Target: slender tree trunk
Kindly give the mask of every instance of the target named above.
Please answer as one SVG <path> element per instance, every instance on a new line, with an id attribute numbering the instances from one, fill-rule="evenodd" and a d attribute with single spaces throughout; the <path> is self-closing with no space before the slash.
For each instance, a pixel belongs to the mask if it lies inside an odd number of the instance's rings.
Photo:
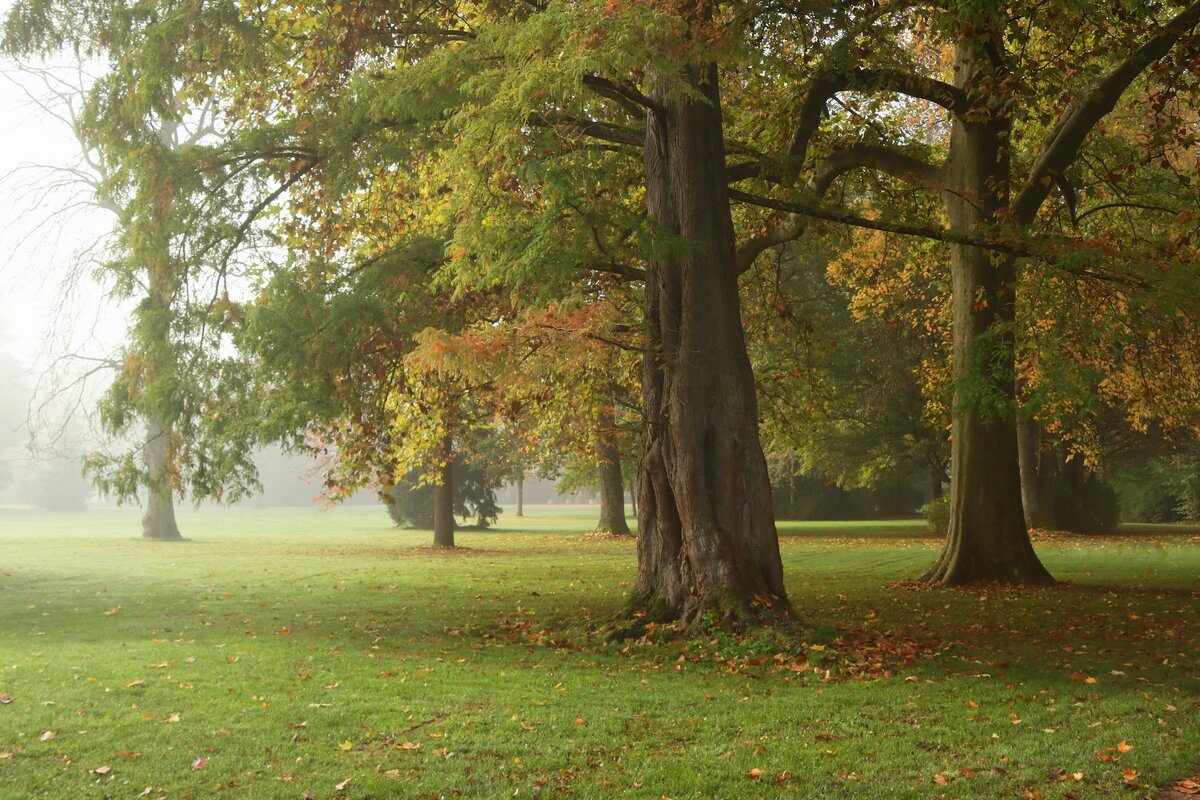
<path id="1" fill-rule="evenodd" d="M 454 548 L 455 544 L 454 532 L 455 528 L 453 499 L 454 495 L 453 460 L 448 439 L 444 444 L 444 464 L 439 482 L 435 485 L 434 502 L 434 547 Z"/>
<path id="2" fill-rule="evenodd" d="M 727 192 L 721 112 L 716 66 L 688 67 L 681 76 L 702 98 L 687 97 L 683 90 L 661 83 L 651 90 L 660 110 L 648 113 L 645 152 L 648 214 L 655 224 L 678 239 L 678 244 L 662 243 L 648 261 L 645 304 L 647 346 L 643 366 L 643 451 L 640 463 L 638 565 L 633 601 L 659 619 L 679 619 L 686 625 L 710 608 L 730 619 L 770 610 L 781 615 L 792 613 L 785 589 L 766 463 L 759 442 L 755 389 L 740 316 L 732 223 Z M 703 0 L 684 4 L 679 12 L 700 20 L 712 10 Z"/>
<path id="3" fill-rule="evenodd" d="M 631 508 L 631 512 L 634 518 L 638 518 L 638 482 L 637 482 L 636 476 L 631 478 L 629 488 L 629 492 Z"/>
<path id="4" fill-rule="evenodd" d="M 952 245 L 953 358 L 954 389 L 952 431 L 950 523 L 945 549 L 924 579 L 937 584 L 959 584 L 977 581 L 1046 582 L 1052 580 L 1032 549 L 1023 514 L 1015 416 L 1013 325 L 1015 260 L 976 247 Z M 1009 122 L 1001 109 L 982 109 L 977 122 L 954 122 L 948 166 L 948 189 L 944 197 L 952 230 L 972 234 L 977 226 L 997 222 L 996 211 L 1007 206 L 1009 167 Z M 958 86 L 989 85 L 1003 76 L 997 66 L 989 61 L 978 33 L 957 47 L 956 82 Z"/>
<path id="5" fill-rule="evenodd" d="M 523 473 L 517 476 L 516 485 L 516 517 L 524 517 L 523 504 Z"/>
<path id="6" fill-rule="evenodd" d="M 596 531 L 619 536 L 631 536 L 624 512 L 624 487 L 620 459 L 620 453 L 615 442 L 615 417 L 612 405 L 608 404 L 603 411 L 597 433 L 597 449 L 599 496 L 600 500 L 600 517 Z"/>
<path id="7" fill-rule="evenodd" d="M 1043 491 L 1048 479 L 1041 468 L 1044 462 L 1041 451 L 1040 437 L 1037 422 L 1026 414 L 1018 412 L 1017 422 L 1018 444 L 1021 478 L 1021 494 L 1027 528 L 1045 529 L 1053 526 L 1050 513 L 1050 497 Z"/>
<path id="8" fill-rule="evenodd" d="M 173 503 L 174 492 L 171 479 L 171 430 L 153 416 L 147 423 L 147 437 L 143 452 L 147 478 L 147 504 L 142 520 L 143 538 L 159 540 L 180 540 L 182 536 L 177 526 Z"/>

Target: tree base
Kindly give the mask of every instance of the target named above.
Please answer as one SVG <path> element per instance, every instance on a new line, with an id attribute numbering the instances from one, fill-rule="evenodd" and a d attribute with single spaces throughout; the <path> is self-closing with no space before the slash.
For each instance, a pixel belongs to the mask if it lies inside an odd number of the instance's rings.
<path id="1" fill-rule="evenodd" d="M 920 581 L 933 586 L 960 586 L 976 584 L 997 584 L 1043 586 L 1055 583 L 1055 579 L 1034 555 L 1031 559 L 1015 562 L 996 562 L 972 563 L 964 559 L 951 557 L 944 553 L 942 557 L 921 577 Z"/>

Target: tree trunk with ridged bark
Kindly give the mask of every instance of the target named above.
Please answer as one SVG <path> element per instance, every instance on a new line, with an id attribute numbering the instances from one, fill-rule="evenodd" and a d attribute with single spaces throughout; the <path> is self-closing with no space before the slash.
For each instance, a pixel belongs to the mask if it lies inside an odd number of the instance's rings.
<path id="1" fill-rule="evenodd" d="M 951 245 L 954 384 L 949 531 L 945 548 L 924 579 L 932 583 L 950 585 L 982 581 L 1038 583 L 1052 580 L 1032 549 L 1023 514 L 1015 412 L 1014 373 L 1015 259 L 977 246 Z M 980 226 L 997 223 L 997 212 L 1008 207 L 1010 124 L 1002 109 L 980 109 L 971 123 L 956 118 L 952 132 L 945 199 L 951 230 L 965 234 L 976 234 Z M 993 85 L 1002 77 L 998 65 L 989 60 L 979 37 L 958 45 L 955 76 L 958 87 Z"/>
<path id="2" fill-rule="evenodd" d="M 633 600 L 656 618 L 691 622 L 710 609 L 729 619 L 792 612 L 785 590 L 766 463 L 760 446 L 755 388 L 740 318 L 733 231 L 727 191 L 720 101 L 714 65 L 687 67 L 683 79 L 702 97 L 690 98 L 666 84 L 656 87 L 653 99 L 660 110 L 648 113 L 645 155 L 648 213 L 653 222 L 677 241 L 660 244 L 648 261 L 645 304 L 648 343 L 643 368 L 644 445 L 639 469 L 639 562 Z M 706 3 L 694 3 L 695 11 L 706 14 Z"/>

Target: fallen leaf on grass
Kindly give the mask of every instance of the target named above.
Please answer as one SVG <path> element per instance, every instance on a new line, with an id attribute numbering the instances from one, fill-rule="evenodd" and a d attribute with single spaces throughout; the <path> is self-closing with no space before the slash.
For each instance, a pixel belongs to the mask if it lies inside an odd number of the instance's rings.
<path id="1" fill-rule="evenodd" d="M 108 775 L 111 771 L 111 767 L 107 765 L 104 765 L 89 771 L 98 775 Z"/>
<path id="2" fill-rule="evenodd" d="M 1126 780 L 1132 780 L 1138 777 L 1139 772 L 1135 769 L 1122 769 L 1122 777 Z"/>
<path id="3" fill-rule="evenodd" d="M 340 783 L 336 784 L 335 789 L 337 791 L 343 791 L 350 782 L 351 782 L 352 778 L 349 778 Z"/>
<path id="4" fill-rule="evenodd" d="M 180 723 L 180 717 L 179 713 L 172 713 L 165 722 L 170 723 Z"/>
<path id="5" fill-rule="evenodd" d="M 761 778 L 765 773 L 764 769 L 757 768 L 753 768 L 748 771 L 747 776 L 748 777 L 753 780 L 757 780 Z"/>
<path id="6" fill-rule="evenodd" d="M 345 740 L 339 744 L 339 748 L 344 751 L 348 751 L 353 748 L 353 744 L 350 740 Z"/>
<path id="7" fill-rule="evenodd" d="M 10 695 L 6 693 L 2 693 L 4 694 L 0 694 L 0 705 L 7 705 L 12 703 L 13 701 Z"/>
<path id="8" fill-rule="evenodd" d="M 201 757 L 194 760 L 191 765 L 191 769 L 195 771 L 203 770 L 209 764 L 209 759 Z"/>
<path id="9" fill-rule="evenodd" d="M 385 771 L 384 775 L 389 778 L 395 779 L 399 779 L 402 775 L 402 771 L 399 769 L 391 769 L 386 771 Z"/>
<path id="10" fill-rule="evenodd" d="M 144 680 L 139 678 L 125 685 L 127 689 L 128 688 L 132 688 L 141 687 L 145 685 Z"/>
<path id="11" fill-rule="evenodd" d="M 1132 751 L 1134 747 L 1123 740 L 1115 746 L 1116 750 L 1121 753 L 1128 753 Z"/>
<path id="12" fill-rule="evenodd" d="M 1176 782 L 1173 786 L 1174 791 L 1180 794 L 1189 795 L 1195 795 L 1200 794 L 1200 783 L 1190 780 L 1182 780 Z"/>
<path id="13" fill-rule="evenodd" d="M 14 754 L 12 751 L 4 751 L 0 753 L 0 760 L 3 760 L 12 758 Z"/>
<path id="14" fill-rule="evenodd" d="M 39 740 L 43 742 L 48 741 L 52 739 L 56 736 L 55 732 L 51 730 L 46 730 L 39 736 Z"/>
<path id="15" fill-rule="evenodd" d="M 406 741 L 401 744 L 396 746 L 396 749 L 407 750 L 415 750 L 420 748 L 422 744 Z"/>

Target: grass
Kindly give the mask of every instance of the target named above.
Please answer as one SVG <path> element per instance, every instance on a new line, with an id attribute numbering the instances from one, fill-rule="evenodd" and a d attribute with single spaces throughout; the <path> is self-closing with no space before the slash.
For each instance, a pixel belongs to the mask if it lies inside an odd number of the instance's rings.
<path id="1" fill-rule="evenodd" d="M 1037 544 L 1046 564 L 1066 585 L 1048 589 L 927 590 L 904 584 L 932 561 L 937 547 L 916 523 L 781 524 L 781 539 L 790 592 L 809 627 L 791 639 L 707 637 L 686 641 L 608 643 L 586 631 L 621 605 L 635 572 L 634 544 L 583 538 L 594 511 L 541 508 L 522 519 L 502 517 L 497 531 L 458 534 L 462 550 L 448 555 L 428 550 L 429 533 L 394 530 L 378 508 L 348 508 L 325 514 L 277 509 L 187 513 L 180 520 L 192 541 L 174 544 L 140 541 L 134 512 L 55 515 L 0 510 L 0 702 L 0 775 L 0 798 L 97 798 L 686 797 L 1140 798 L 1200 767 L 1200 700 L 1197 665 L 1200 535 L 1184 529 L 1144 529 L 1105 538 L 1052 537 Z"/>

